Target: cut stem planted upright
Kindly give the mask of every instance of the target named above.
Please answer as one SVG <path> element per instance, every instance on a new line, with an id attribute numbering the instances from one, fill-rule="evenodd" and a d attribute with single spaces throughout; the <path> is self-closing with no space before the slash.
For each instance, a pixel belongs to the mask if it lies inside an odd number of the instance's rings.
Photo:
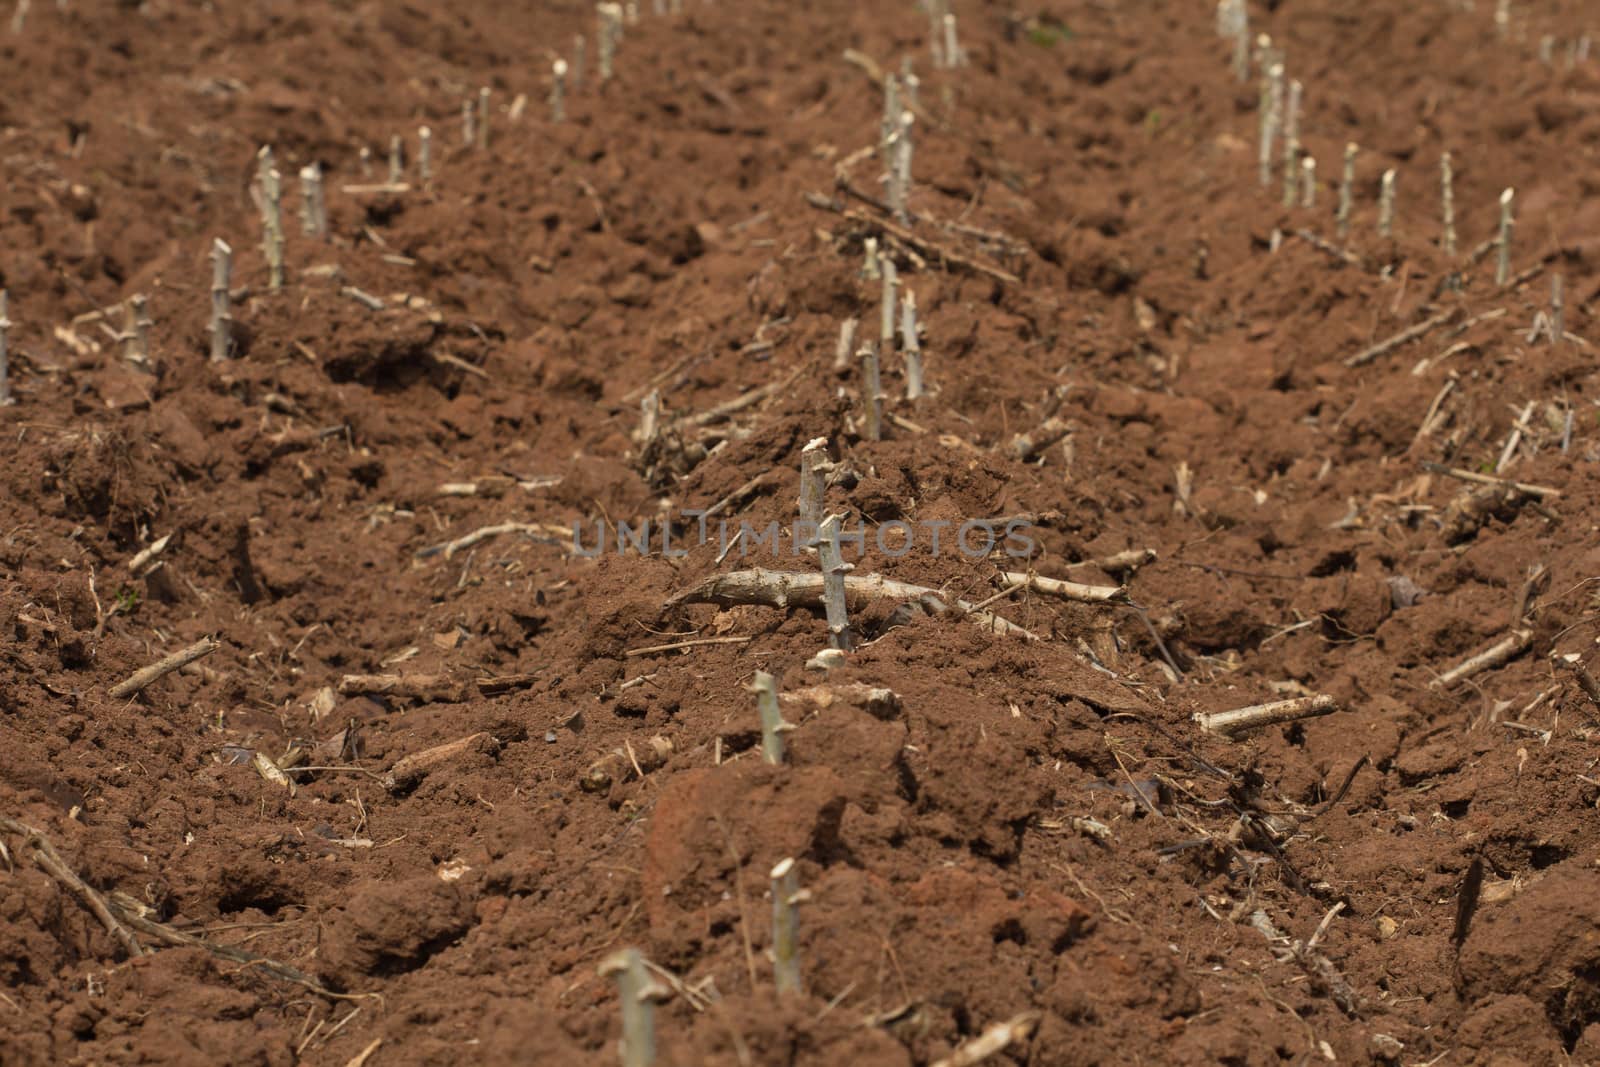
<path id="1" fill-rule="evenodd" d="M 1395 211 L 1395 202 L 1396 170 L 1392 168 L 1385 171 L 1381 179 L 1378 224 L 1379 235 L 1385 238 L 1392 237 Z"/>
<path id="2" fill-rule="evenodd" d="M 1457 236 L 1455 226 L 1453 180 L 1453 166 L 1451 153 L 1445 151 L 1441 157 L 1441 206 L 1443 230 L 1442 249 L 1447 257 L 1455 257 L 1457 250 Z"/>
<path id="3" fill-rule="evenodd" d="M 905 360 L 906 390 L 906 400 L 916 400 L 924 395 L 923 363 L 919 340 L 915 294 L 907 288 L 901 302 L 901 344 Z"/>
<path id="4" fill-rule="evenodd" d="M 214 361 L 223 361 L 230 358 L 232 345 L 230 303 L 230 293 L 232 262 L 232 249 L 226 242 L 219 238 L 214 240 L 211 256 L 213 270 L 210 330 L 211 338 L 210 358 Z"/>
<path id="5" fill-rule="evenodd" d="M 1336 220 L 1338 237 L 1342 240 L 1348 238 L 1353 202 L 1353 190 L 1355 174 L 1355 162 L 1359 147 L 1351 141 L 1345 146 Z"/>
<path id="6" fill-rule="evenodd" d="M 773 956 L 775 984 L 780 995 L 796 994 L 802 991 L 798 944 L 798 906 L 805 898 L 798 885 L 798 873 L 794 858 L 784 858 L 771 871 L 771 890 L 773 905 Z"/>
<path id="7" fill-rule="evenodd" d="M 12 324 L 8 317 L 9 295 L 7 290 L 0 288 L 0 407 L 12 404 L 9 379 L 8 337 L 9 329 Z"/>
<path id="8" fill-rule="evenodd" d="M 848 620 L 846 576 L 853 567 L 843 561 L 840 546 L 840 519 L 838 515 L 830 515 L 822 522 L 818 547 L 823 578 L 823 602 L 832 648 L 848 652 L 853 648 L 853 640 Z"/>
<path id="9" fill-rule="evenodd" d="M 772 675 L 763 671 L 756 671 L 752 688 L 757 697 L 757 705 L 761 728 L 763 761 L 771 765 L 783 765 L 785 757 L 785 746 L 782 734 L 793 728 L 782 718 L 775 681 Z"/>
<path id="10" fill-rule="evenodd" d="M 601 977 L 615 977 L 622 1014 L 622 1037 L 620 1043 L 620 1061 L 624 1067 L 652 1067 L 656 1056 L 656 1041 L 653 1000 L 663 991 L 651 977 L 641 952 L 635 948 L 627 948 L 613 954 L 600 963 L 598 971 Z"/>
<path id="11" fill-rule="evenodd" d="M 1510 247 L 1514 230 L 1514 209 L 1515 191 L 1511 188 L 1506 188 L 1500 196 L 1500 219 L 1496 247 L 1497 255 L 1495 281 L 1496 286 L 1504 287 L 1510 279 Z"/>

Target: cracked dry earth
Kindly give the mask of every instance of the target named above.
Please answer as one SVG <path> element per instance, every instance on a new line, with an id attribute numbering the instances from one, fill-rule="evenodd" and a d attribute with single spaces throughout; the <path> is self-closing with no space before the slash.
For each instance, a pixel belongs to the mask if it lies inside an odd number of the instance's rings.
<path id="1" fill-rule="evenodd" d="M 0 409 L 0 1064 L 615 1064 L 622 1006 L 601 961 L 630 947 L 651 961 L 659 1065 L 1558 1064 L 1600 1062 L 1600 774 L 1596 773 L 1600 438 L 1593 303 L 1600 294 L 1600 72 L 1581 3 L 1305 0 L 1249 6 L 1244 79 L 1208 3 L 953 0 L 962 65 L 936 64 L 928 8 L 902 3 L 646 2 L 599 81 L 595 10 L 586 3 L 34 1 L 0 24 L 0 286 L 8 290 L 11 406 Z M 820 437 L 831 467 L 823 504 L 867 537 L 852 571 L 934 592 L 850 598 L 857 647 L 830 670 L 808 665 L 830 638 L 815 597 L 751 604 L 701 594 L 749 568 L 820 575 L 814 554 L 793 552 L 802 449 Z M 842 322 L 876 340 L 882 287 L 863 275 L 868 238 L 916 299 L 928 394 L 908 401 L 901 346 L 882 351 L 883 433 L 873 440 L 860 361 L 834 362 Z M 916 76 L 908 214 L 897 222 L 881 204 L 883 76 Z M 775 989 L 770 870 L 797 861 L 799 992 Z M 1274 142 L 1263 189 L 1257 143 L 1274 59 L 1303 90 L 1296 152 Z M 1028 558 L 932 550 L 925 532 L 976 519 L 1025 523 Z M 284 176 L 286 286 L 273 290 L 261 235 L 257 150 L 267 144 Z M 208 359 L 212 241 L 233 246 L 231 359 Z M 1219 734 L 1194 716 L 1313 696 L 1328 714 Z M 790 729 L 781 766 L 763 762 L 752 678 L 771 673 Z M 571 530 L 671 529 L 673 550 L 576 552 Z M 1008 585 L 1007 571 L 1127 591 L 1099 604 Z M 299 173 L 324 169 L 327 236 L 301 232 Z M 139 688 L 121 684 L 144 666 L 207 640 L 215 649 Z M 695 510 L 779 539 L 697 542 Z M 464 144 L 460 113 L 489 88 L 487 145 Z M 1439 158 L 1451 152 L 1457 250 L 1445 248 Z M 1356 143 L 1347 236 L 1337 222 L 1345 144 Z M 547 102 L 555 58 L 571 63 L 561 123 Z M 1278 189 L 1314 157 L 1314 204 Z M 1500 194 L 1511 188 L 1515 223 L 1500 279 Z M 148 361 L 122 307 L 147 296 Z M 1392 232 L 1379 233 L 1381 175 L 1395 171 Z M 906 552 L 875 537 L 900 522 L 918 534 Z"/>

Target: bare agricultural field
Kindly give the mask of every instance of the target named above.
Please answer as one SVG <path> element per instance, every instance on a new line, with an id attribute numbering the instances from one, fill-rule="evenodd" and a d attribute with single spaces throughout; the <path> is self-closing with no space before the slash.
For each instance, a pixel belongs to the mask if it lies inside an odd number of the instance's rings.
<path id="1" fill-rule="evenodd" d="M 0 1064 L 462 1064 L 958 1067 L 974 1065 L 1583 1064 L 1600 1062 L 1600 505 L 1600 327 L 1600 67 L 1585 6 L 1560 0 L 890 2 L 398 3 L 25 0 L 0 11 L 0 899 Z"/>

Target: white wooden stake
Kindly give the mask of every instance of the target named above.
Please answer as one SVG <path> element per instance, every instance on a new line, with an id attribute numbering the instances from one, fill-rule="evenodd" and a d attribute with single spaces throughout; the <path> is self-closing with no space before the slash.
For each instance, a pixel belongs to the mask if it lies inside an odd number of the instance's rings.
<path id="1" fill-rule="evenodd" d="M 824 609 L 830 636 L 830 647 L 847 653 L 853 648 L 853 639 L 848 618 L 846 576 L 854 567 L 843 561 L 840 546 L 840 519 L 838 515 L 829 515 L 820 526 L 818 550 L 824 585 L 823 592 Z"/>
<path id="2" fill-rule="evenodd" d="M 1264 86 L 1259 149 L 1259 179 L 1263 189 L 1270 188 L 1272 180 L 1273 149 L 1283 116 L 1285 87 L 1283 65 L 1274 63 L 1268 70 Z"/>
<path id="3" fill-rule="evenodd" d="M 1378 226 L 1379 235 L 1386 238 L 1392 237 L 1395 208 L 1396 169 L 1387 169 L 1381 178 Z"/>
<path id="4" fill-rule="evenodd" d="M 920 80 L 915 73 L 911 57 L 908 55 L 903 58 L 900 77 L 901 86 L 908 108 L 915 108 L 919 103 L 919 96 Z"/>
<path id="5" fill-rule="evenodd" d="M 868 440 L 877 441 L 882 439 L 882 402 L 881 371 L 877 347 L 868 340 L 862 346 L 858 354 L 862 361 L 863 371 L 862 397 L 864 408 L 865 433 Z"/>
<path id="6" fill-rule="evenodd" d="M 8 342 L 9 329 L 12 324 L 8 317 L 9 295 L 7 290 L 0 288 L 0 407 L 14 403 L 10 392 L 9 373 Z"/>
<path id="7" fill-rule="evenodd" d="M 130 337 L 127 342 L 126 357 L 128 361 L 144 369 L 148 369 L 150 365 L 150 332 L 153 324 L 149 317 L 147 298 L 141 294 L 134 294 L 129 301 L 129 310 L 131 321 Z"/>
<path id="8" fill-rule="evenodd" d="M 966 64 L 965 55 L 958 42 L 956 16 L 948 12 L 943 15 L 943 22 L 944 50 L 947 67 L 952 69 Z"/>
<path id="9" fill-rule="evenodd" d="M 1251 38 L 1249 26 L 1248 10 L 1244 0 L 1237 0 L 1232 6 L 1232 19 L 1231 32 L 1234 44 L 1233 63 L 1234 72 L 1238 81 L 1242 83 L 1248 80 L 1250 72 L 1250 60 Z"/>
<path id="10" fill-rule="evenodd" d="M 794 858 L 785 858 L 772 868 L 771 882 L 773 925 L 773 955 L 775 982 L 779 995 L 799 994 L 802 988 L 798 949 L 798 904 L 807 898 L 798 887 L 798 874 Z"/>
<path id="11" fill-rule="evenodd" d="M 833 468 L 827 454 L 827 438 L 819 437 L 809 442 L 802 448 L 800 466 L 800 490 L 797 505 L 799 519 L 819 531 L 823 520 L 827 472 Z"/>
<path id="12" fill-rule="evenodd" d="M 1300 170 L 1298 157 L 1300 152 L 1299 127 L 1303 93 L 1303 85 L 1300 80 L 1290 82 L 1283 128 L 1284 140 L 1283 171 L 1283 206 L 1291 209 L 1299 198 Z"/>
<path id="13" fill-rule="evenodd" d="M 326 209 L 320 165 L 314 162 L 303 168 L 300 173 L 302 192 L 302 229 L 305 234 L 319 238 L 326 237 L 328 230 Z"/>
<path id="14" fill-rule="evenodd" d="M 602 82 L 608 81 L 613 77 L 615 50 L 621 23 L 621 9 L 616 3 L 599 3 L 596 8 L 598 21 L 597 33 L 598 40 L 599 75 Z"/>
<path id="15" fill-rule="evenodd" d="M 1301 162 L 1301 194 L 1300 201 L 1303 208 L 1314 209 L 1316 201 L 1316 178 L 1317 164 L 1315 158 L 1306 155 Z"/>
<path id="16" fill-rule="evenodd" d="M 551 122 L 560 123 L 565 121 L 565 84 L 568 71 L 568 65 L 563 59 L 556 59 L 552 66 L 552 81 L 549 99 Z"/>
<path id="17" fill-rule="evenodd" d="M 891 154 L 893 159 L 888 186 L 891 211 L 902 224 L 910 222 L 908 204 L 911 185 L 911 174 L 913 150 L 912 131 L 914 117 L 911 111 L 903 111 L 900 116 Z"/>
<path id="18" fill-rule="evenodd" d="M 1342 240 L 1348 237 L 1353 203 L 1353 191 L 1355 175 L 1355 162 L 1359 147 L 1353 142 L 1348 142 L 1344 150 L 1343 165 L 1336 219 L 1338 237 Z"/>
<path id="19" fill-rule="evenodd" d="M 1506 285 L 1510 277 L 1510 247 L 1514 229 L 1513 211 L 1515 195 L 1514 189 L 1507 187 L 1500 196 L 1500 219 L 1497 243 L 1497 258 L 1495 282 L 1498 287 Z"/>
<path id="20" fill-rule="evenodd" d="M 836 373 L 848 369 L 855 351 L 855 338 L 858 327 L 858 320 L 852 316 L 841 323 L 839 337 L 837 344 L 833 369 Z"/>
<path id="21" fill-rule="evenodd" d="M 275 168 L 267 171 L 262 177 L 263 249 L 269 267 L 269 285 L 272 290 L 280 290 L 285 283 L 285 237 L 282 224 L 281 197 L 282 178 Z"/>
<path id="22" fill-rule="evenodd" d="M 947 6 L 946 0 L 927 0 L 926 7 L 929 19 L 929 47 L 932 64 L 936 70 L 946 66 L 942 39 L 943 33 L 943 16 Z"/>
<path id="23" fill-rule="evenodd" d="M 907 400 L 916 400 L 924 395 L 923 366 L 918 330 L 915 295 L 908 287 L 904 292 L 901 304 L 901 341 L 905 362 Z"/>
<path id="24" fill-rule="evenodd" d="M 478 150 L 487 150 L 489 142 L 489 127 L 491 90 L 487 87 L 482 87 L 479 91 L 477 102 L 477 113 L 476 142 Z"/>
<path id="25" fill-rule="evenodd" d="M 656 1041 L 653 1000 L 662 994 L 662 988 L 652 980 L 641 953 L 635 948 L 628 948 L 612 954 L 599 965 L 598 972 L 601 977 L 615 977 L 618 991 L 622 1018 L 622 1037 L 620 1043 L 620 1061 L 624 1067 L 652 1067 L 656 1054 Z"/>
<path id="26" fill-rule="evenodd" d="M 211 256 L 213 268 L 211 320 L 210 324 L 211 342 L 211 359 L 216 362 L 230 359 L 232 346 L 230 305 L 231 263 L 232 250 L 229 245 L 219 238 L 214 240 Z"/>
<path id="27" fill-rule="evenodd" d="M 1561 345 L 1565 335 L 1564 274 L 1554 273 L 1551 279 L 1551 342 L 1553 347 Z"/>
<path id="28" fill-rule="evenodd" d="M 878 239 L 874 237 L 866 237 L 863 242 L 864 254 L 862 276 L 866 281 L 877 281 L 881 275 L 881 268 Z"/>
<path id="29" fill-rule="evenodd" d="M 402 140 L 399 135 L 392 135 L 389 143 L 388 156 L 388 184 L 393 185 L 398 185 L 402 183 L 404 176 L 404 169 Z"/>
<path id="30" fill-rule="evenodd" d="M 432 132 L 430 127 L 424 125 L 418 129 L 418 172 L 419 180 L 426 186 L 432 180 Z"/>
<path id="31" fill-rule="evenodd" d="M 883 347 L 882 355 L 888 355 L 893 349 L 896 326 L 897 269 L 893 260 L 886 257 L 881 260 L 880 268 L 882 276 L 882 293 L 880 301 L 880 342 Z"/>
<path id="32" fill-rule="evenodd" d="M 894 170 L 894 141 L 899 129 L 899 116 L 902 110 L 899 98 L 898 81 L 895 75 L 891 73 L 884 76 L 884 109 L 880 126 L 880 160 L 892 183 Z"/>
<path id="33" fill-rule="evenodd" d="M 1441 156 L 1441 204 L 1443 228 L 1442 248 L 1446 256 L 1454 258 L 1457 250 L 1457 236 L 1455 227 L 1453 181 L 1453 168 L 1451 152 L 1446 151 Z"/>
<path id="34" fill-rule="evenodd" d="M 762 741 L 762 757 L 764 762 L 770 765 L 783 765 L 785 757 L 785 746 L 782 734 L 794 728 L 782 719 L 774 676 L 758 669 L 755 673 L 752 691 L 756 694 Z"/>

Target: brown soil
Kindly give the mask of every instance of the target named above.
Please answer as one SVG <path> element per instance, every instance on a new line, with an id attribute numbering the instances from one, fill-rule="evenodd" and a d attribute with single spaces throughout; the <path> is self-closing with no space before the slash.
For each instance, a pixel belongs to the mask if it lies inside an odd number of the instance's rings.
<path id="1" fill-rule="evenodd" d="M 1526 340 L 1555 272 L 1566 277 L 1566 329 L 1594 341 L 1600 69 L 1566 59 L 1588 26 L 1577 2 L 1518 0 L 1504 40 L 1489 4 L 1305 1 L 1251 9 L 1307 87 L 1303 143 L 1322 165 L 1318 206 L 1286 211 L 1256 184 L 1257 81 L 1235 82 L 1207 3 L 955 4 L 970 66 L 936 71 L 913 4 L 702 3 L 627 27 L 614 81 L 598 87 L 588 4 L 33 2 L 18 33 L 0 25 L 0 284 L 11 292 L 13 406 L 2 410 L 0 815 L 40 830 L 93 892 L 141 902 L 166 927 L 297 968 L 309 983 L 143 932 L 133 957 L 11 824 L 0 860 L 0 1063 L 372 1064 L 617 1062 L 618 999 L 599 961 L 633 945 L 684 983 L 657 1008 L 661 1064 L 929 1065 L 1008 1018 L 1038 1023 L 994 1063 L 1600 1063 L 1600 776 L 1593 774 L 1596 706 L 1552 653 L 1589 659 L 1600 626 L 1595 348 Z M 815 570 L 807 556 L 694 544 L 692 507 L 758 526 L 794 520 L 801 447 L 822 436 L 841 471 L 826 502 L 855 523 L 1029 517 L 1032 560 L 868 548 L 855 567 L 979 602 L 1005 567 L 1105 584 L 1093 559 L 1148 546 L 1160 559 L 1126 576 L 1135 605 L 1094 607 L 1018 592 L 989 606 L 1039 642 L 883 602 L 855 612 L 865 643 L 828 674 L 805 665 L 828 640 L 821 609 L 667 603 L 713 574 L 744 567 Z M 865 440 L 858 371 L 831 369 L 841 320 L 875 337 L 879 291 L 859 271 L 879 210 L 834 188 L 835 169 L 875 196 L 881 96 L 846 49 L 921 76 L 912 232 L 950 257 L 889 245 L 922 310 L 931 397 L 894 402 L 885 441 Z M 288 289 L 270 293 L 251 187 L 257 146 L 271 143 L 286 176 L 314 159 L 327 168 L 332 237 L 304 237 L 291 209 Z M 1500 189 L 1518 189 L 1513 286 L 1497 288 L 1492 254 L 1464 270 L 1439 249 L 1438 155 L 1454 152 L 1461 258 L 1495 232 Z M 800 863 L 802 996 L 778 998 L 771 978 L 769 868 L 786 855 Z M 1307 693 L 1336 697 L 1338 712 L 1231 741 L 1201 733 L 1191 715 Z M 577 554 L 562 527 L 672 518 L 687 555 Z M 235 360 L 206 360 L 211 238 L 236 248 Z M 435 129 L 432 188 L 345 194 L 343 185 L 382 180 L 389 137 Z M 751 677 L 827 695 L 789 702 L 788 765 L 761 763 Z M 131 369 L 94 310 L 149 293 L 155 373 Z M 633 436 L 651 386 L 672 421 L 772 384 L 760 402 L 642 449 Z M 1330 239 L 1344 143 L 1361 144 L 1350 263 L 1294 234 Z M 1441 475 L 1424 464 L 1488 471 L 1529 403 L 1508 476 L 1560 491 L 1538 499 Z M 589 76 L 556 126 L 545 108 L 549 61 L 587 35 Z M 210 634 L 221 650 L 123 700 L 109 690 L 136 669 Z M 1525 624 L 1532 648 L 1453 686 L 1430 685 L 1440 673 Z M 352 673 L 443 676 L 419 699 L 339 690 Z M 484 83 L 493 88 L 489 150 L 461 146 L 459 104 Z M 1456 318 L 1359 368 L 1348 357 L 1445 310 Z M 1010 441 L 1055 415 L 1073 432 L 1026 463 Z M 1396 236 L 1375 236 L 1379 174 L 1399 169 Z M 291 793 L 249 762 L 304 752 Z M 532 524 L 448 554 L 433 547 L 504 522 Z M 383 781 L 407 757 L 466 738 L 448 757 Z M 692 636 L 749 639 L 632 656 Z M 134 554 L 169 536 L 153 570 L 131 573 Z M 852 699 L 850 682 L 893 689 L 899 702 Z M 531 676 L 485 696 L 479 677 Z"/>

